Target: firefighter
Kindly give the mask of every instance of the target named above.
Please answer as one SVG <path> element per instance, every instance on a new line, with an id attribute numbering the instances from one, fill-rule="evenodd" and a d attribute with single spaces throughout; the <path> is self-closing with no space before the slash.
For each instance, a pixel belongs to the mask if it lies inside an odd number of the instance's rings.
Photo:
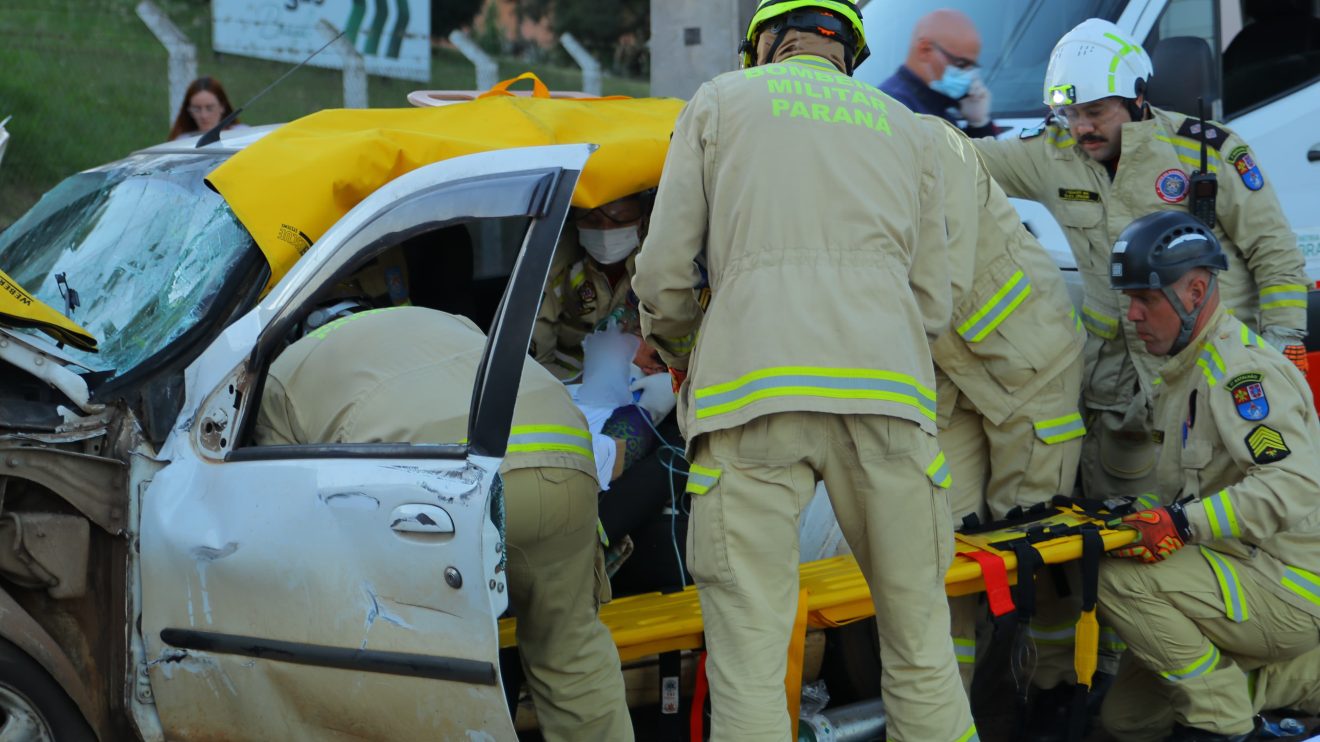
<path id="1" fill-rule="evenodd" d="M 1088 434 L 1082 461 L 1082 479 L 1092 497 L 1139 494 L 1150 488 L 1158 449 L 1149 436 L 1158 360 L 1145 351 L 1126 316 L 1127 300 L 1107 288 L 1108 253 L 1116 235 L 1135 218 L 1156 210 L 1212 209 L 1214 227 L 1231 269 L 1224 274 L 1221 290 L 1226 307 L 1273 346 L 1304 363 L 1307 280 L 1302 257 L 1277 198 L 1246 143 L 1224 126 L 1149 106 L 1145 94 L 1154 71 L 1147 53 L 1110 22 L 1089 18 L 1066 34 L 1053 49 L 1044 85 L 1044 99 L 1051 112 L 1045 123 L 1009 140 L 980 139 L 976 144 L 992 174 L 1009 196 L 1037 200 L 1050 210 L 1067 236 L 1084 283 L 1085 299 L 1082 319 L 1090 335 L 1084 393 Z M 1204 146 L 1208 170 L 1217 175 L 1217 197 L 1211 201 L 1199 195 L 1214 187 L 1195 176 Z"/>
<path id="2" fill-rule="evenodd" d="M 558 246 L 542 299 L 532 338 L 531 354 L 558 378 L 567 381 L 580 375 L 582 368 L 582 341 L 612 316 L 625 331 L 637 333 L 636 297 L 632 294 L 630 277 L 634 257 L 640 244 L 640 228 L 653 194 L 645 192 L 623 197 L 589 210 L 578 210 L 573 221 L 574 230 L 568 230 Z M 638 349 L 639 365 L 647 373 L 663 373 L 663 368 L 650 359 L 649 349 Z"/>
<path id="3" fill-rule="evenodd" d="M 1312 396 L 1298 369 L 1219 303 L 1220 276 L 1234 269 L 1212 232 L 1187 212 L 1165 210 L 1139 218 L 1119 235 L 1110 262 L 1111 285 L 1129 297 L 1127 319 L 1151 356 L 1163 359 L 1155 417 L 1156 438 L 1161 441 L 1154 492 L 1162 505 L 1124 517 L 1120 526 L 1137 531 L 1139 539 L 1101 565 L 1099 608 L 1129 647 L 1128 667 L 1106 699 L 1101 719 L 1120 738 L 1134 739 L 1131 721 L 1157 700 L 1169 703 L 1175 723 L 1172 740 L 1240 740 L 1252 738 L 1254 712 L 1247 671 L 1298 657 L 1320 645 L 1320 517 L 1315 494 L 1320 488 L 1320 429 Z M 1148 730 L 1148 739 L 1162 739 L 1170 729 Z M 1133 674 L 1147 677 L 1148 682 L 1121 682 Z M 1151 685 L 1162 690 L 1155 696 L 1143 690 Z"/>
<path id="4" fill-rule="evenodd" d="M 931 348 L 936 366 L 939 442 L 948 459 L 953 480 L 949 493 L 954 521 L 1002 519 L 1015 507 L 1027 507 L 1073 492 L 1085 428 L 1079 411 L 1084 334 L 1057 266 L 1027 230 L 1005 195 L 989 176 L 969 138 L 936 116 L 920 116 L 941 146 L 953 303 L 952 322 Z M 1080 609 L 1077 601 L 1041 598 L 1029 631 L 1040 653 L 1032 683 L 1072 701 L 1073 669 L 1072 631 Z M 964 687 L 970 691 L 975 655 L 975 629 L 980 610 L 977 595 L 950 599 L 955 645 Z"/>
<path id="5" fill-rule="evenodd" d="M 948 465 L 935 440 L 936 399 L 929 344 L 949 326 L 950 312 L 941 175 L 934 140 L 911 112 L 848 73 L 867 55 L 860 14 L 853 3 L 840 0 L 761 0 L 742 48 L 745 67 L 703 84 L 678 118 L 633 286 L 641 301 L 642 330 L 674 375 L 691 466 L 687 487 L 693 501 L 688 537 L 688 564 L 698 589 L 705 623 L 714 740 L 789 740 L 790 728 L 784 695 L 787 650 L 798 596 L 798 517 L 821 479 L 874 596 L 882 659 L 882 685 L 891 739 L 970 740 L 977 735 L 959 682 L 942 582 L 954 547 L 947 497 Z M 704 313 L 693 289 L 702 280 L 698 260 L 708 268 L 711 298 Z"/>
<path id="6" fill-rule="evenodd" d="M 598 486 L 586 422 L 561 383 L 528 357 L 518 393 L 508 451 L 501 467 L 506 507 L 507 570 L 510 605 L 517 617 L 517 643 L 543 736 L 548 740 L 629 740 L 633 738 L 617 650 L 597 614 L 599 603 L 610 598 L 596 526 Z M 405 307 L 352 314 L 313 331 L 284 351 L 270 367 L 255 430 L 258 445 L 367 442 L 445 443 L 466 438 L 470 395 L 487 338 L 468 319 L 424 308 Z"/>

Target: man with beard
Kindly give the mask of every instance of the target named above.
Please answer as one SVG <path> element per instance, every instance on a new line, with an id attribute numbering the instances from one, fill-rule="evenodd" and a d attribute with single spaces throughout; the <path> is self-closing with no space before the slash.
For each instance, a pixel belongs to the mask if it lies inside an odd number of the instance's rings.
<path id="1" fill-rule="evenodd" d="M 1049 209 L 1066 233 L 1086 288 L 1082 319 L 1089 333 L 1084 399 L 1088 432 L 1081 464 L 1082 480 L 1089 496 L 1139 495 L 1150 491 L 1158 448 L 1152 439 L 1151 406 L 1156 390 L 1159 361 L 1145 350 L 1126 315 L 1129 300 L 1109 290 L 1109 251 L 1120 231 L 1136 218 L 1156 210 L 1185 211 L 1195 205 L 1192 179 L 1205 146 L 1208 170 L 1219 177 L 1212 228 L 1227 257 L 1228 266 L 1221 283 L 1222 300 L 1235 316 L 1300 365 L 1304 363 L 1307 279 L 1303 259 L 1276 196 L 1245 142 L 1223 126 L 1150 106 L 1145 95 L 1154 70 L 1146 52 L 1109 21 L 1088 19 L 1063 36 L 1052 53 L 1044 86 L 1044 100 L 1052 111 L 1043 124 L 1009 140 L 980 139 L 976 144 L 991 173 L 1009 196 L 1037 200 Z"/>

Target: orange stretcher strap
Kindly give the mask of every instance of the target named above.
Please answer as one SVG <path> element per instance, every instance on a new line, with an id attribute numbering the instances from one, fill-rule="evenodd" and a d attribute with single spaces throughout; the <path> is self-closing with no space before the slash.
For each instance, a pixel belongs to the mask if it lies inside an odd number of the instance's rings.
<path id="1" fill-rule="evenodd" d="M 975 551 L 962 554 L 974 560 L 980 565 L 990 609 L 995 618 L 1015 611 L 1004 558 L 998 554 L 984 551 Z"/>

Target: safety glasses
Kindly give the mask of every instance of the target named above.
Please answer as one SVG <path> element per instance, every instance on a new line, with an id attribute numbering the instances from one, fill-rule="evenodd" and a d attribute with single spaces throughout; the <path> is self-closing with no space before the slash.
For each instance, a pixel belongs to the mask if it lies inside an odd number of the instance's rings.
<path id="1" fill-rule="evenodd" d="M 969 71 L 979 69 L 979 65 L 975 60 L 962 57 L 953 54 L 934 41 L 928 39 L 929 43 L 947 59 L 950 65 L 956 68 Z"/>

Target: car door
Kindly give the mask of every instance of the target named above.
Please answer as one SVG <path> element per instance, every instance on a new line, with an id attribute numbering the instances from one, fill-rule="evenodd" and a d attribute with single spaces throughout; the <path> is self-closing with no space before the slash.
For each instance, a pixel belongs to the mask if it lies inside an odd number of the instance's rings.
<path id="1" fill-rule="evenodd" d="M 428 166 L 396 179 L 359 204 L 322 237 L 258 307 L 226 330 L 188 370 L 185 378 L 187 402 L 161 457 L 170 461 L 149 483 L 140 501 L 141 629 L 150 693 L 166 739 L 509 739 L 514 737 L 498 674 L 497 618 L 508 603 L 492 489 L 505 444 L 536 308 L 576 180 L 591 148 L 582 144 L 481 153 Z M 429 226 L 525 217 L 526 233 L 475 384 L 467 445 L 375 444 L 255 447 L 243 445 L 245 427 L 256 412 L 260 374 L 315 293 L 402 236 Z"/>

